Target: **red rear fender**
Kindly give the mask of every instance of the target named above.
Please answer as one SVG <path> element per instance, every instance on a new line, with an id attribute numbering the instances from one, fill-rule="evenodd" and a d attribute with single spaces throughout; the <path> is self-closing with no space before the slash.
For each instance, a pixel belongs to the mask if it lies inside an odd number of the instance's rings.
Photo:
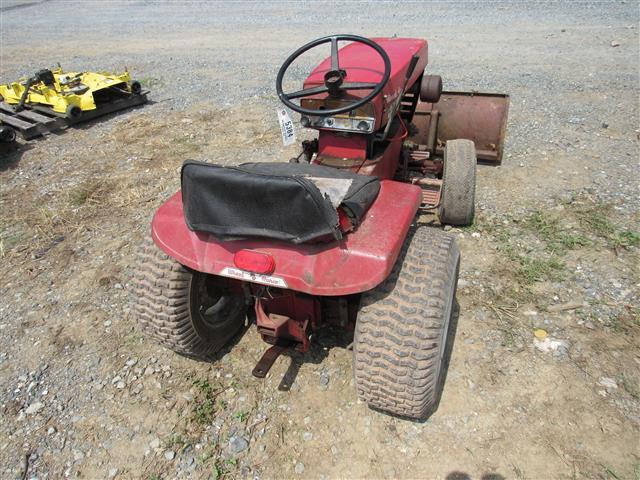
<path id="1" fill-rule="evenodd" d="M 348 234 L 339 242 L 296 245 L 267 240 L 243 240 L 222 242 L 208 234 L 189 230 L 184 221 L 181 194 L 177 193 L 159 208 L 152 222 L 152 233 L 154 241 L 164 252 L 184 265 L 198 271 L 282 287 L 310 294 L 330 296 L 358 293 L 371 289 L 383 281 L 390 273 L 421 201 L 421 190 L 418 186 L 385 180 L 381 182 L 380 193 L 356 231 Z M 234 254 L 240 249 L 254 249 L 271 255 L 275 261 L 275 269 L 270 276 L 261 276 L 240 270 L 234 264 Z"/>

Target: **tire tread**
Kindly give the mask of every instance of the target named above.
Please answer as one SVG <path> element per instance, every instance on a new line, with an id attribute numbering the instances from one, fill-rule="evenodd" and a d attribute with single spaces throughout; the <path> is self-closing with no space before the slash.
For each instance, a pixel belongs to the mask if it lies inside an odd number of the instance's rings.
<path id="1" fill-rule="evenodd" d="M 356 326 L 354 346 L 354 372 L 358 397 L 372 407 L 406 418 L 423 419 L 438 400 L 438 389 L 433 387 L 438 383 L 441 350 L 446 342 L 442 337 L 453 307 L 459 255 L 457 245 L 451 236 L 433 228 L 417 227 L 411 232 L 389 277 L 380 285 L 373 290 L 363 294 Z"/>

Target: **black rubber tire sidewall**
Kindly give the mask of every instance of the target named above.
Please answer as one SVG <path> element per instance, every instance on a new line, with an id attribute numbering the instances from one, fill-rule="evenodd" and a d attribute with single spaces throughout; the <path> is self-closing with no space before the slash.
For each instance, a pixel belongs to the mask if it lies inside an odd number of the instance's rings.
<path id="1" fill-rule="evenodd" d="M 5 143 L 11 143 L 15 141 L 17 137 L 16 131 L 12 128 L 12 127 L 4 125 L 0 126 L 0 142 Z"/>
<path id="2" fill-rule="evenodd" d="M 200 319 L 193 315 L 194 299 L 192 295 L 193 279 L 205 274 L 186 268 L 157 248 L 151 239 L 146 239 L 138 251 L 137 267 L 133 284 L 133 312 L 144 334 L 166 347 L 182 355 L 199 360 L 209 360 L 243 328 L 246 315 L 246 307 L 243 296 L 239 296 L 229 305 L 234 307 L 224 311 L 228 319 L 220 328 L 212 329 L 202 325 Z"/>
<path id="3" fill-rule="evenodd" d="M 75 120 L 79 119 L 82 115 L 82 109 L 76 105 L 69 105 L 66 110 L 66 116 L 68 119 Z"/>
<path id="4" fill-rule="evenodd" d="M 219 304 L 214 307 L 217 311 L 214 318 L 215 325 L 210 325 L 202 318 L 198 309 L 199 303 L 200 291 L 199 293 L 200 282 L 206 281 L 210 274 L 206 274 L 201 272 L 190 270 L 191 277 L 189 291 L 189 299 L 190 319 L 194 330 L 202 341 L 209 344 L 220 344 L 221 347 L 238 331 L 238 315 L 245 309 L 244 298 L 240 296 L 224 295 L 219 299 Z"/>

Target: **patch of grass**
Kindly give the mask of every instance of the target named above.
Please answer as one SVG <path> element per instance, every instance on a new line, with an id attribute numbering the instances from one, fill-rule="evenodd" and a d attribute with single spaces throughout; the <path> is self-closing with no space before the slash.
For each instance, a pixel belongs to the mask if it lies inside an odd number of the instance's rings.
<path id="1" fill-rule="evenodd" d="M 520 222 L 510 218 L 486 222 L 480 217 L 479 229 L 491 236 L 491 242 L 499 254 L 497 260 L 493 264 L 488 274 L 495 279 L 488 289 L 490 293 L 489 303 L 493 305 L 521 305 L 527 303 L 537 303 L 538 297 L 534 285 L 539 282 L 560 280 L 564 277 L 566 266 L 561 257 L 567 250 L 591 243 L 584 235 L 564 229 L 559 219 L 540 211 L 535 211 Z M 506 326 L 503 332 L 505 345 L 514 345 L 516 335 Z"/>
<path id="2" fill-rule="evenodd" d="M 189 446 L 190 444 L 186 439 L 182 437 L 182 435 L 174 433 L 170 438 L 169 443 L 170 446 L 179 450 L 183 450 Z"/>
<path id="3" fill-rule="evenodd" d="M 581 205 L 576 207 L 574 211 L 581 225 L 590 233 L 602 239 L 606 242 L 607 246 L 615 251 L 621 248 L 627 249 L 631 247 L 640 245 L 640 233 L 624 228 L 618 228 L 613 220 L 613 205 L 602 203 L 593 203 L 589 205 Z"/>
<path id="4" fill-rule="evenodd" d="M 180 155 L 191 154 L 202 151 L 203 145 L 202 139 L 188 135 L 177 135 L 172 138 L 170 148 L 170 152 L 174 155 Z"/>
<path id="5" fill-rule="evenodd" d="M 249 414 L 248 412 L 244 411 L 239 411 L 234 414 L 234 417 L 241 422 L 243 422 L 248 418 Z"/>
<path id="6" fill-rule="evenodd" d="M 551 252 L 561 254 L 568 250 L 575 249 L 579 247 L 592 245 L 592 243 L 588 238 L 580 233 L 568 231 L 562 227 L 560 219 L 540 210 L 537 210 L 524 221 L 523 225 L 529 229 L 546 243 L 546 249 Z"/>
<path id="7" fill-rule="evenodd" d="M 195 145 L 194 139 L 187 135 L 180 135 L 174 137 L 172 143 L 180 145 L 191 145 L 191 144 Z"/>
<path id="8" fill-rule="evenodd" d="M 619 380 L 624 389 L 629 395 L 636 400 L 640 400 L 640 388 L 635 380 L 631 378 L 627 375 L 623 373 L 620 377 Z"/>
<path id="9" fill-rule="evenodd" d="M 521 329 L 521 325 L 519 325 L 516 314 L 518 309 L 518 303 L 512 304 L 487 303 L 486 305 L 494 314 L 498 321 L 497 330 L 501 333 L 502 339 L 502 345 L 508 347 L 514 347 L 519 343 L 523 343 L 523 337 Z M 502 300 L 507 300 L 506 298 L 502 298 Z M 509 298 L 511 301 L 512 297 Z"/>
<path id="10" fill-rule="evenodd" d="M 615 231 L 610 235 L 609 239 L 610 243 L 614 249 L 621 248 L 627 248 L 640 245 L 640 234 L 636 232 L 628 230 L 621 231 Z"/>
<path id="11" fill-rule="evenodd" d="M 561 273 L 565 266 L 558 258 L 552 255 L 548 258 L 537 258 L 526 255 L 518 255 L 516 260 L 520 263 L 516 273 L 524 286 L 529 286 L 536 282 L 547 279 L 552 280 L 561 278 Z"/>
<path id="12" fill-rule="evenodd" d="M 194 380 L 193 385 L 198 388 L 199 393 L 198 397 L 194 402 L 192 414 L 193 421 L 201 425 L 207 425 L 211 424 L 214 418 L 216 410 L 215 401 L 215 393 L 212 385 L 206 380 L 198 380 Z"/>
<path id="13" fill-rule="evenodd" d="M 607 322 L 607 326 L 617 333 L 633 334 L 633 330 L 640 327 L 640 308 L 632 305 L 626 305 L 615 315 L 610 317 L 609 321 Z"/>
<path id="14" fill-rule="evenodd" d="M 532 251 L 526 252 L 516 243 L 516 239 L 522 235 L 510 229 L 499 226 L 492 228 L 490 232 L 495 239 L 498 251 L 502 253 L 504 258 L 509 262 L 503 269 L 505 274 L 510 274 L 519 285 L 525 289 L 534 283 L 543 280 L 553 280 L 561 277 L 561 273 L 565 266 L 563 262 L 557 256 L 555 251 L 543 256 Z"/>
<path id="15" fill-rule="evenodd" d="M 132 329 L 122 340 L 121 344 L 126 347 L 130 347 L 135 345 L 140 344 L 143 339 L 142 335 L 138 329 Z"/>
<path id="16" fill-rule="evenodd" d="M 22 243 L 25 239 L 25 233 L 16 225 L 3 222 L 0 226 L 0 259 L 6 256 L 10 250 Z"/>
<path id="17" fill-rule="evenodd" d="M 601 464 L 601 465 L 605 472 L 607 476 L 607 478 L 613 478 L 617 480 L 622 480 L 613 469 L 607 466 L 608 465 Z"/>
<path id="18" fill-rule="evenodd" d="M 213 471 L 211 476 L 211 480 L 218 480 L 224 477 L 228 472 L 227 468 L 224 464 L 224 462 L 219 459 L 217 459 L 213 467 Z"/>
<path id="19" fill-rule="evenodd" d="M 151 90 L 155 88 L 164 87 L 166 83 L 162 78 L 152 77 L 143 77 L 137 80 L 143 88 Z"/>
<path id="20" fill-rule="evenodd" d="M 102 202 L 103 198 L 108 192 L 108 187 L 105 182 L 93 179 L 84 182 L 69 191 L 68 198 L 69 196 L 69 203 L 74 207 L 79 207 L 89 203 L 98 204 Z"/>

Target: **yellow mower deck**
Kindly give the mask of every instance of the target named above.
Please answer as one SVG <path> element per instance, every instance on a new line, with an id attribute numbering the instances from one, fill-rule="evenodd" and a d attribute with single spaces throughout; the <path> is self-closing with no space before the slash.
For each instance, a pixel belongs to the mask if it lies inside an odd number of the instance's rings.
<path id="1" fill-rule="evenodd" d="M 89 120 L 112 112 L 147 103 L 147 92 L 142 90 L 138 82 L 132 82 L 127 71 L 117 76 L 106 72 L 65 72 L 59 68 L 54 70 L 41 70 L 30 78 L 0 86 L 0 95 L 3 100 L 0 104 L 0 123 L 11 126 L 26 140 L 63 128 L 69 125 Z"/>

